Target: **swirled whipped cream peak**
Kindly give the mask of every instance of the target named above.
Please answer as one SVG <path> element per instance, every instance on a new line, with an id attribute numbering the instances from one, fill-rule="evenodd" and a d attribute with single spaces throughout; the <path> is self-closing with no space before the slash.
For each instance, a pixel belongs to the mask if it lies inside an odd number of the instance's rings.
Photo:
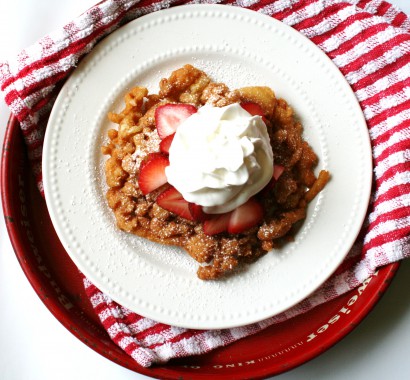
<path id="1" fill-rule="evenodd" d="M 205 105 L 185 120 L 177 129 L 169 151 L 169 165 L 165 170 L 167 181 L 180 192 L 185 200 L 203 206 L 203 211 L 212 214 L 216 214 L 228 212 L 243 204 L 251 197 L 257 193 L 271 180 L 273 173 L 273 155 L 266 126 L 261 116 L 253 116 L 236 103 L 223 107 L 214 107 L 210 105 Z"/>

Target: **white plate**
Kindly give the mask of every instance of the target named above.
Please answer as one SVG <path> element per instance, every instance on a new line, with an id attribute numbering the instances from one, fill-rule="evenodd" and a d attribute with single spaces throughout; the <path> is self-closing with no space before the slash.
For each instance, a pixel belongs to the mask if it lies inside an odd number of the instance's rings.
<path id="1" fill-rule="evenodd" d="M 83 60 L 62 89 L 51 115 L 45 140 L 43 160 L 45 194 L 51 218 L 63 245 L 80 270 L 99 288 L 121 304 L 147 317 L 173 325 L 200 329 L 233 327 L 261 320 L 283 311 L 305 298 L 329 277 L 343 259 L 353 243 L 363 221 L 369 199 L 371 180 L 371 152 L 366 125 L 360 108 L 353 93 L 338 69 L 313 43 L 289 27 L 267 16 L 235 7 L 208 5 L 180 6 L 148 15 L 129 23 L 105 39 Z M 272 87 L 278 96 L 288 100 L 304 125 L 306 138 L 320 157 L 319 167 L 330 170 L 333 179 L 309 207 L 308 216 L 295 241 L 278 251 L 271 252 L 239 274 L 222 281 L 204 282 L 196 277 L 197 263 L 181 249 L 156 244 L 117 230 L 114 218 L 105 201 L 106 186 L 102 168 L 104 157 L 99 152 L 108 128 L 112 127 L 105 116 L 109 110 L 121 110 L 124 95 L 131 86 L 142 85 L 155 92 L 160 78 L 186 63 L 191 63 L 232 88 L 249 85 L 266 85 Z"/>

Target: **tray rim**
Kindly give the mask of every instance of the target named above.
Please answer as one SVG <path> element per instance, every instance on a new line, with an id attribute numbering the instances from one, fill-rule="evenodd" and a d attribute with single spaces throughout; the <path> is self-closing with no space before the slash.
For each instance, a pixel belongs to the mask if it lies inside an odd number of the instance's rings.
<path id="1" fill-rule="evenodd" d="M 133 362 L 134 365 L 119 361 L 115 354 L 107 351 L 107 347 L 84 327 L 77 324 L 74 329 L 72 320 L 66 315 L 65 310 L 55 297 L 46 298 L 42 296 L 42 281 L 23 259 L 25 249 L 24 245 L 18 238 L 19 230 L 15 224 L 8 222 L 6 217 L 6 228 L 15 254 L 24 273 L 32 287 L 42 302 L 56 319 L 77 338 L 96 352 L 113 362 L 138 373 L 148 376 L 160 376 L 164 379 L 177 379 L 175 371 L 170 368 L 171 373 L 163 366 L 155 366 L 147 369 Z M 356 311 L 352 319 L 343 328 L 330 335 L 318 346 L 312 346 L 297 355 L 289 362 L 287 368 L 279 368 L 274 364 L 255 371 L 254 379 L 261 379 L 288 371 L 309 361 L 326 351 L 345 337 L 371 312 L 389 286 L 400 266 L 400 261 L 386 266 L 386 272 L 377 288 L 367 299 L 361 309 Z M 14 115 L 10 114 L 5 133 L 2 151 L 0 180 L 1 196 L 4 216 L 11 216 L 13 212 L 7 177 L 10 171 L 11 159 L 11 154 L 8 147 L 13 139 L 19 138 L 21 133 L 18 121 Z M 230 379 L 229 375 L 214 375 L 215 379 Z M 197 377 L 190 375 L 190 379 L 204 379 L 199 373 Z"/>

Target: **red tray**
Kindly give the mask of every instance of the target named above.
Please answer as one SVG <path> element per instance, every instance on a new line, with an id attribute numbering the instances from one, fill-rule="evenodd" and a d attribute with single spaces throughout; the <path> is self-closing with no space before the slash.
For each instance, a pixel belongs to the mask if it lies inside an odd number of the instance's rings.
<path id="1" fill-rule="evenodd" d="M 367 285 L 352 291 L 305 314 L 268 328 L 260 333 L 205 355 L 170 361 L 167 365 L 144 368 L 138 365 L 126 354 L 112 342 L 106 332 L 101 326 L 84 292 L 79 272 L 63 248 L 52 226 L 45 203 L 36 188 L 34 180 L 30 174 L 22 136 L 17 120 L 12 116 L 8 124 L 3 149 L 1 179 L 1 193 L 6 222 L 11 241 L 20 264 L 32 286 L 48 309 L 67 329 L 88 346 L 107 358 L 133 371 L 156 378 L 167 379 L 213 379 L 256 379 L 269 377 L 286 371 L 300 365 L 322 353 L 347 335 L 371 310 L 388 287 L 400 264 L 395 263 L 380 269 L 378 275 L 371 278 Z"/>

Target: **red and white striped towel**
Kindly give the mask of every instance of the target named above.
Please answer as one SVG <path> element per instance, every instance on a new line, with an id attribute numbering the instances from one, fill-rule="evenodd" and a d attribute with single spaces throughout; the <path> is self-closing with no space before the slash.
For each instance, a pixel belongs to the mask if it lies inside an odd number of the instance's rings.
<path id="1" fill-rule="evenodd" d="M 300 31 L 325 51 L 345 76 L 359 100 L 367 121 L 373 149 L 374 165 L 374 190 L 368 216 L 359 239 L 338 271 L 312 296 L 284 313 L 253 325 L 220 331 L 201 331 L 178 328 L 158 323 L 138 315 L 115 303 L 84 278 L 85 288 L 95 310 L 112 339 L 141 365 L 148 366 L 154 363 L 162 363 L 172 358 L 204 353 L 259 331 L 268 326 L 304 312 L 357 286 L 375 272 L 376 268 L 410 256 L 410 18 L 384 0 L 236 0 L 228 0 L 221 3 L 245 7 L 272 16 Z M 20 122 L 26 141 L 30 159 L 41 191 L 41 161 L 43 137 L 48 116 L 63 79 L 67 77 L 80 58 L 90 50 L 98 40 L 126 22 L 141 15 L 186 2 L 179 0 L 105 0 L 90 9 L 72 22 L 24 50 L 15 59 L 0 64 L 0 84 L 7 103 Z"/>

